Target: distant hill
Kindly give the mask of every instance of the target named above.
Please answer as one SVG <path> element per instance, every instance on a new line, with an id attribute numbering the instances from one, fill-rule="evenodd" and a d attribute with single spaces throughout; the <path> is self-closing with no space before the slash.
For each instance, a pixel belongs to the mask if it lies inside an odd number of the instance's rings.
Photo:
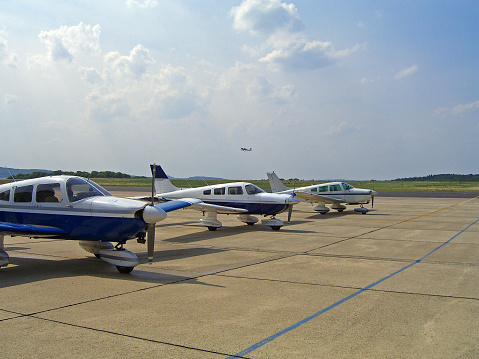
<path id="1" fill-rule="evenodd" d="M 437 175 L 430 175 L 426 176 L 418 177 L 398 178 L 393 181 L 453 181 L 474 182 L 479 182 L 479 174 L 470 174 L 466 175 L 456 174 L 439 174 Z"/>
<path id="2" fill-rule="evenodd" d="M 11 175 L 15 176 L 19 174 L 31 174 L 35 172 L 51 173 L 53 171 L 42 169 L 18 169 L 1 167 L 0 170 L 0 178 L 7 178 L 11 176 Z"/>

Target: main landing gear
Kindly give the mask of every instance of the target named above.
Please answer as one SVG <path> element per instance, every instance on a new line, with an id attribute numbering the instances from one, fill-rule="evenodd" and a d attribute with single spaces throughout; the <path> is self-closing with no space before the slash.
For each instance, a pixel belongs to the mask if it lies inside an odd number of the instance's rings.
<path id="1" fill-rule="evenodd" d="M 362 214 L 365 214 L 369 212 L 369 209 L 365 208 L 362 203 L 361 205 L 360 203 L 360 208 L 355 208 L 354 211 Z"/>
<path id="2" fill-rule="evenodd" d="M 124 243 L 120 242 L 115 245 L 115 248 L 110 242 L 100 241 L 80 241 L 79 243 L 81 248 L 88 252 L 93 253 L 97 257 L 106 262 L 115 265 L 117 269 L 120 273 L 130 273 L 139 262 L 137 256 L 132 252 L 124 248 Z"/>

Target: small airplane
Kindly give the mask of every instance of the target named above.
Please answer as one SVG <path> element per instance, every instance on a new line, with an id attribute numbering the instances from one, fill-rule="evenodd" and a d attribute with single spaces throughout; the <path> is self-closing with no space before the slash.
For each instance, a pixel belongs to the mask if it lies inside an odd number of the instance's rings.
<path id="1" fill-rule="evenodd" d="M 241 150 L 242 151 L 252 151 L 252 148 L 248 148 L 250 149 L 242 147 Z"/>
<path id="2" fill-rule="evenodd" d="M 344 182 L 332 182 L 307 186 L 293 189 L 287 188 L 274 172 L 268 172 L 267 174 L 270 184 L 273 193 L 293 193 L 301 200 L 312 203 L 316 202 L 319 204 L 312 209 L 323 214 L 329 213 L 330 209 L 325 204 L 332 204 L 331 208 L 340 212 L 347 208 L 340 203 L 345 203 L 349 205 L 360 205 L 360 208 L 355 208 L 354 210 L 365 215 L 369 210 L 363 206 L 371 202 L 373 208 L 374 202 L 374 197 L 378 193 L 370 189 L 364 189 L 356 188 L 351 185 Z"/>
<path id="3" fill-rule="evenodd" d="M 192 205 L 191 208 L 201 211 L 206 214 L 206 218 L 200 219 L 200 223 L 212 231 L 222 227 L 222 223 L 217 218 L 217 214 L 237 214 L 237 218 L 241 221 L 249 225 L 253 225 L 258 222 L 258 218 L 251 215 L 256 215 L 271 216 L 271 218 L 262 220 L 262 224 L 269 226 L 274 230 L 278 230 L 285 224 L 274 216 L 289 209 L 289 219 L 291 215 L 292 206 L 300 202 L 289 194 L 274 194 L 268 193 L 253 184 L 246 182 L 237 182 L 183 189 L 175 187 L 168 178 L 161 166 L 156 166 L 154 178 L 155 188 L 157 195 L 153 201 L 188 200 L 196 199 L 201 201 Z M 151 197 L 128 197 L 131 199 L 151 201 Z M 152 169 L 156 165 L 151 165 Z"/>
<path id="4" fill-rule="evenodd" d="M 173 201 L 157 204 L 146 204 L 133 200 L 114 197 L 102 187 L 90 180 L 81 177 L 61 175 L 45 177 L 14 182 L 0 185 L 0 267 L 8 265 L 9 257 L 4 248 L 4 235 L 25 236 L 33 238 L 45 237 L 79 241 L 80 247 L 107 262 L 116 266 L 117 270 L 122 273 L 130 273 L 139 262 L 136 255 L 123 247 L 127 240 L 136 238 L 138 242 L 145 243 L 147 238 L 147 249 L 149 263 L 153 260 L 154 246 L 155 224 L 166 218 L 167 212 L 189 206 L 200 201 L 194 200 Z M 118 242 L 114 247 L 111 242 Z"/>

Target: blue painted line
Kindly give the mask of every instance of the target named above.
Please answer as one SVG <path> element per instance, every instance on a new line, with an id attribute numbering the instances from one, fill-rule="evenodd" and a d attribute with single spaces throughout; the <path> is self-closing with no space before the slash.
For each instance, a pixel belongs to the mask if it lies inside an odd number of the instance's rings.
<path id="1" fill-rule="evenodd" d="M 450 242 L 455 238 L 477 223 L 479 219 L 477 220 L 449 239 L 421 258 L 415 261 L 393 273 L 349 295 L 327 307 L 308 317 L 266 338 L 244 350 L 232 356 L 228 357 L 228 359 L 241 358 L 266 344 L 287 333 L 314 319 L 345 302 L 368 290 L 416 264 L 420 262 Z"/>

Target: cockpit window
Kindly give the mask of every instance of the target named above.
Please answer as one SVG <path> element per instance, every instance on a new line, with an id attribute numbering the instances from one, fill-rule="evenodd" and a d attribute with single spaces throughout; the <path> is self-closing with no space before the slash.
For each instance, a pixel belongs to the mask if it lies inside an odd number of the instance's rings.
<path id="1" fill-rule="evenodd" d="M 43 203 L 43 202 L 56 203 L 62 201 L 62 195 L 60 189 L 60 183 L 50 183 L 48 184 L 40 184 L 37 186 L 36 197 L 36 202 Z"/>
<path id="2" fill-rule="evenodd" d="M 342 185 L 344 189 L 345 190 L 349 190 L 354 188 L 353 186 L 346 183 L 342 183 Z"/>
<path id="3" fill-rule="evenodd" d="M 247 194 L 251 195 L 259 193 L 264 193 L 264 190 L 252 184 L 247 184 L 245 187 Z"/>
<path id="4" fill-rule="evenodd" d="M 328 186 L 326 185 L 322 186 L 319 186 L 318 188 L 318 192 L 328 192 Z"/>
<path id="5" fill-rule="evenodd" d="M 107 191 L 93 182 L 80 178 L 70 178 L 67 182 L 66 187 L 67 191 L 67 195 L 70 202 L 74 202 L 85 198 L 97 196 L 111 196 L 111 194 Z"/>
<path id="6" fill-rule="evenodd" d="M 31 202 L 32 200 L 33 185 L 29 185 L 27 186 L 17 187 L 15 188 L 14 197 L 14 202 L 20 202 L 22 203 Z"/>
<path id="7" fill-rule="evenodd" d="M 10 191 L 11 190 L 5 190 L 7 191 L 0 192 L 0 201 L 9 201 L 10 195 L 9 197 Z"/>

